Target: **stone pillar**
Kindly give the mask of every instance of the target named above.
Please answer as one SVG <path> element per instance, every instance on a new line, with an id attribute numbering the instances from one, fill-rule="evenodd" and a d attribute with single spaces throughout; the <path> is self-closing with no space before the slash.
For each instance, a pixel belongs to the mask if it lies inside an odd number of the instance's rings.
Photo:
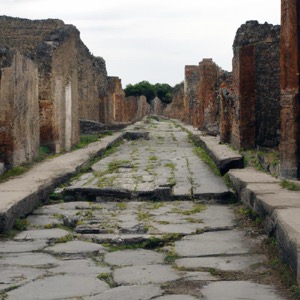
<path id="1" fill-rule="evenodd" d="M 185 72 L 184 91 L 185 95 L 184 97 L 185 117 L 185 121 L 187 124 L 194 125 L 196 112 L 198 111 L 197 102 L 197 94 L 199 78 L 199 68 L 198 66 L 188 65 L 189 66 L 185 66 Z"/>
<path id="2" fill-rule="evenodd" d="M 280 147 L 281 169 L 280 173 L 282 177 L 294 179 L 300 179 L 300 97 L 299 93 L 300 53 L 300 5 L 299 0 L 282 0 L 281 15 L 281 56 L 280 60 L 281 64 L 281 134 Z"/>
<path id="3" fill-rule="evenodd" d="M 218 133 L 218 107 L 216 93 L 216 83 L 218 79 L 219 68 L 213 61 L 213 60 L 208 58 L 203 60 L 199 64 L 199 71 L 198 102 L 198 118 L 196 127 L 202 130 L 205 130 L 214 133 Z"/>

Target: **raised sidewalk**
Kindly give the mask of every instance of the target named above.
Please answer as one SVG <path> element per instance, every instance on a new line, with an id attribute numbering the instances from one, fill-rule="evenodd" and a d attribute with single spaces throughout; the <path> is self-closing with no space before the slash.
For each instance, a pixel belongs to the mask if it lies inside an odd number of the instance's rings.
<path id="1" fill-rule="evenodd" d="M 199 142 L 203 146 L 222 172 L 222 166 L 225 171 L 229 170 L 228 174 L 231 183 L 239 199 L 251 207 L 264 221 L 264 227 L 267 234 L 275 236 L 280 253 L 284 261 L 288 263 L 296 275 L 298 283 L 300 285 L 300 191 L 291 191 L 281 188 L 280 183 L 281 181 L 265 173 L 256 170 L 252 168 L 243 168 L 243 164 L 240 160 L 241 156 L 227 146 L 219 144 L 219 140 L 217 137 L 207 136 L 200 131 L 188 126 L 181 124 L 181 126 L 190 132 L 193 136 L 194 140 Z"/>
<path id="2" fill-rule="evenodd" d="M 91 158 L 99 156 L 109 147 L 122 139 L 125 133 L 121 132 L 103 138 L 99 141 L 88 145 L 84 148 L 64 154 L 58 156 L 54 158 L 48 159 L 35 165 L 32 169 L 22 175 L 0 184 L 0 232 L 10 230 L 13 226 L 17 218 L 27 215 L 42 201 L 46 199 L 55 187 L 64 182 L 86 165 Z"/>

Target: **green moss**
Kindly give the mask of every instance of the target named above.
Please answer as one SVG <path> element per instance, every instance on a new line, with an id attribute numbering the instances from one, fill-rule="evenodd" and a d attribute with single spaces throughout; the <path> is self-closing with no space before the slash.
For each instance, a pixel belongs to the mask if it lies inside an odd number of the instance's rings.
<path id="1" fill-rule="evenodd" d="M 117 208 L 120 210 L 125 210 L 127 208 L 127 204 L 123 202 L 119 202 L 121 203 L 117 203 Z"/>
<path id="2" fill-rule="evenodd" d="M 292 191 L 300 191 L 300 184 L 297 184 L 293 182 L 286 180 L 282 180 L 280 184 L 280 186 L 284 189 L 286 189 Z"/>
<path id="3" fill-rule="evenodd" d="M 57 239 L 56 238 L 55 243 L 65 243 L 73 240 L 73 235 L 71 234 L 69 234 L 65 236 Z"/>
<path id="4" fill-rule="evenodd" d="M 203 211 L 207 209 L 207 206 L 203 204 L 199 203 L 198 204 L 194 204 L 193 208 L 188 210 L 184 210 L 176 208 L 173 209 L 172 212 L 184 215 L 191 215 L 196 214 Z"/>
<path id="5" fill-rule="evenodd" d="M 102 273 L 100 274 L 96 277 L 100 280 L 106 282 L 112 289 L 115 285 L 115 284 L 113 280 L 112 275 L 109 273 Z"/>
<path id="6" fill-rule="evenodd" d="M 156 161 L 159 159 L 155 156 L 151 156 L 147 159 L 150 161 Z"/>
<path id="7" fill-rule="evenodd" d="M 18 230 L 16 231 L 21 231 L 26 230 L 26 229 L 29 224 L 29 222 L 25 219 L 21 218 L 17 218 L 19 219 L 16 219 L 13 229 Z"/>
<path id="8" fill-rule="evenodd" d="M 0 183 L 6 181 L 10 179 L 21 175 L 28 171 L 30 169 L 30 165 L 29 165 L 25 164 L 27 165 L 17 166 L 12 168 L 6 171 L 5 173 L 0 176 Z"/>
<path id="9" fill-rule="evenodd" d="M 195 155 L 196 155 L 205 163 L 210 166 L 215 175 L 220 176 L 220 172 L 215 163 L 210 157 L 204 149 L 198 146 L 199 147 L 195 147 L 194 151 Z"/>

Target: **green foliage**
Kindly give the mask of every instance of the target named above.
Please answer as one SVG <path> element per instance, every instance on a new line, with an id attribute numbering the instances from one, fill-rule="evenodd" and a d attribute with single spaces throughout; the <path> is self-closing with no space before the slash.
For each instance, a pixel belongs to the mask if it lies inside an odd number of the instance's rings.
<path id="1" fill-rule="evenodd" d="M 0 183 L 5 181 L 11 178 L 22 175 L 23 174 L 29 170 L 30 166 L 28 165 L 24 165 L 20 166 L 17 166 L 12 168 L 8 170 L 3 174 L 0 177 Z"/>
<path id="2" fill-rule="evenodd" d="M 20 231 L 22 231 L 26 229 L 29 223 L 28 222 L 26 219 L 25 219 L 20 218 L 16 219 L 14 226 L 14 229 Z"/>
<path id="3" fill-rule="evenodd" d="M 125 89 L 124 89 L 126 96 L 126 97 L 133 96 L 137 97 L 143 95 L 146 97 L 148 102 L 152 100 L 156 97 L 158 97 L 161 101 L 165 103 L 169 103 L 171 102 L 173 89 L 169 84 L 163 83 L 157 83 L 153 85 L 147 81 L 142 81 L 138 83 L 133 85 L 131 84 L 127 85 Z"/>
<path id="4" fill-rule="evenodd" d="M 90 143 L 95 142 L 99 139 L 98 136 L 99 135 L 81 135 L 80 138 L 80 142 L 76 145 L 73 147 L 72 146 L 72 150 L 80 149 L 84 147 Z"/>
<path id="5" fill-rule="evenodd" d="M 282 180 L 280 184 L 280 186 L 284 189 L 286 189 L 292 191 L 300 191 L 300 185 L 297 185 L 296 183 L 286 180 Z"/>

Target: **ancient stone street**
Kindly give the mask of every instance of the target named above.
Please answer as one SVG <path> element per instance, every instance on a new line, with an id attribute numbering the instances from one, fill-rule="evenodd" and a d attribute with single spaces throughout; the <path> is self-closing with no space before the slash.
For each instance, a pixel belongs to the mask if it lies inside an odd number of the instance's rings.
<path id="1" fill-rule="evenodd" d="M 236 300 L 241 299 L 262 300 L 281 300 L 288 299 L 270 280 L 270 266 L 260 247 L 263 237 L 252 238 L 236 224 L 233 205 L 228 204 L 231 195 L 222 178 L 216 175 L 199 157 L 200 150 L 189 139 L 188 133 L 172 121 L 149 118 L 143 122 L 136 123 L 126 135 L 126 139 L 107 153 L 105 157 L 93 163 L 87 171 L 76 176 L 68 183 L 53 191 L 51 196 L 52 202 L 38 208 L 20 224 L 27 228 L 13 237 L 2 239 L 0 243 L 0 299 L 31 299 L 137 300 L 191 300 L 195 299 L 218 300 Z"/>

